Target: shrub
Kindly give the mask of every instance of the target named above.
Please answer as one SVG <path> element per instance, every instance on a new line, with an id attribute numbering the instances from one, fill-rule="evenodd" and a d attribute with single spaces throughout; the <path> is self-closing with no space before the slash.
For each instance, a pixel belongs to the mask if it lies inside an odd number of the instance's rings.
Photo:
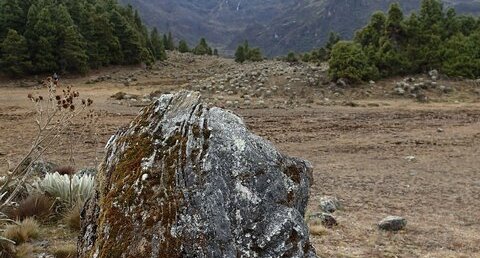
<path id="1" fill-rule="evenodd" d="M 32 218 L 28 218 L 24 220 L 15 224 L 7 225 L 3 233 L 3 237 L 14 241 L 17 245 L 28 241 L 32 239 L 38 238 L 39 234 L 39 225 L 37 221 Z"/>
<path id="2" fill-rule="evenodd" d="M 379 73 L 377 68 L 370 63 L 367 57 L 364 53 L 360 45 L 356 43 L 344 41 L 342 41 L 334 45 L 329 62 L 330 68 L 329 75 L 332 80 L 336 80 L 340 78 L 344 78 L 347 79 L 353 83 L 357 83 L 371 79 L 376 79 Z"/>
<path id="3" fill-rule="evenodd" d="M 57 172 L 61 175 L 71 175 L 75 174 L 75 168 L 74 168 L 70 166 L 61 166 L 57 168 L 56 167 L 55 172 Z"/>
<path id="4" fill-rule="evenodd" d="M 250 49 L 250 51 L 248 53 L 249 60 L 254 62 L 258 62 L 263 60 L 263 56 L 260 49 L 258 48 L 252 48 L 254 49 Z"/>
<path id="5" fill-rule="evenodd" d="M 13 212 L 12 217 L 22 220 L 28 217 L 33 217 L 40 220 L 46 220 L 50 215 L 54 204 L 54 200 L 44 195 L 37 193 L 33 193 L 19 203 L 19 205 Z"/>
<path id="6" fill-rule="evenodd" d="M 81 225 L 81 213 L 84 203 L 77 203 L 77 204 L 68 210 L 63 214 L 63 220 L 66 225 L 71 229 L 76 231 L 80 231 Z"/>
<path id="7" fill-rule="evenodd" d="M 291 52 L 289 52 L 285 60 L 287 62 L 294 63 L 298 62 L 298 58 L 296 57 L 295 53 Z"/>
<path id="8" fill-rule="evenodd" d="M 0 234 L 0 255 L 4 257 L 13 257 L 15 252 L 14 247 L 15 242 L 2 234 L 1 236 Z M 2 227 L 2 230 L 4 230 L 4 226 L 8 223 L 14 222 L 12 220 L 8 219 L 8 217 L 2 212 L 0 212 L 0 223 Z"/>
<path id="9" fill-rule="evenodd" d="M 34 248 L 32 244 L 24 243 L 16 247 L 14 258 L 29 258 L 34 257 L 33 250 L 34 252 Z"/>
<path id="10" fill-rule="evenodd" d="M 33 187 L 34 191 L 38 191 L 42 193 L 46 193 L 51 196 L 55 198 L 65 207 L 72 207 L 78 203 L 76 202 L 85 202 L 92 194 L 94 190 L 94 177 L 89 175 L 78 176 L 78 175 L 71 176 L 65 175 L 61 175 L 57 172 L 51 174 L 47 174 L 44 179 L 39 179 L 33 183 Z"/>

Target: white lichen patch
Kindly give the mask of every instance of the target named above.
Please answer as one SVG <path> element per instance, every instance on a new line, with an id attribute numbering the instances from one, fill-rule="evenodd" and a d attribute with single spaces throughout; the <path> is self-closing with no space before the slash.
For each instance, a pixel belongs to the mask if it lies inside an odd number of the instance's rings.
<path id="1" fill-rule="evenodd" d="M 260 203 L 261 199 L 254 193 L 251 192 L 250 189 L 244 186 L 239 182 L 237 181 L 235 186 L 235 190 L 239 192 L 241 197 L 253 203 L 253 204 L 257 204 Z"/>
<path id="2" fill-rule="evenodd" d="M 157 151 L 155 150 L 150 157 L 146 158 L 143 158 L 142 161 L 141 165 L 143 173 L 145 171 L 146 171 L 150 170 L 153 166 L 154 164 Z"/>
<path id="3" fill-rule="evenodd" d="M 245 150 L 246 144 L 244 140 L 240 139 L 236 139 L 235 138 L 234 143 L 236 147 L 239 152 L 243 152 Z"/>

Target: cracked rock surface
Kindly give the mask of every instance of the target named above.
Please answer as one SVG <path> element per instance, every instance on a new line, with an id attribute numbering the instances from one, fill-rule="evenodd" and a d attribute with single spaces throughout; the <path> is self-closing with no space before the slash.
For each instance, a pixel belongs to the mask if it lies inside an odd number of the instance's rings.
<path id="1" fill-rule="evenodd" d="M 269 142 L 249 132 L 242 120 L 231 112 L 218 108 L 209 108 L 201 101 L 199 93 L 184 91 L 178 93 L 163 95 L 139 115 L 130 125 L 113 136 L 107 145 L 106 156 L 99 170 L 96 194 L 87 204 L 82 213 L 82 228 L 78 243 L 78 257 L 316 257 L 314 248 L 310 245 L 308 229 L 304 221 L 304 216 L 308 198 L 312 169 L 307 161 L 283 155 Z"/>

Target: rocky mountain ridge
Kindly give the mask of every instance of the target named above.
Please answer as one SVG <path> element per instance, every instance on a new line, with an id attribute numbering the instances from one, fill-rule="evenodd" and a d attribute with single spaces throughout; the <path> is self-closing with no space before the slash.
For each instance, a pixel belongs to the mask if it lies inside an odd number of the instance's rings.
<path id="1" fill-rule="evenodd" d="M 204 37 L 224 54 L 231 55 L 238 44 L 244 40 L 249 40 L 252 45 L 261 47 L 268 56 L 272 56 L 285 54 L 289 51 L 307 51 L 320 46 L 327 40 L 329 32 L 334 31 L 340 33 L 343 38 L 350 38 L 354 32 L 365 24 L 373 12 L 379 10 L 386 10 L 390 4 L 398 1 L 392 0 L 250 0 L 207 0 L 203 1 L 185 0 L 170 1 L 154 0 L 122 0 L 125 4 L 130 4 L 139 10 L 147 24 L 158 27 L 162 31 L 172 31 L 176 39 L 185 39 L 191 44 L 195 44 L 200 37 Z M 480 13 L 480 0 L 447 0 L 444 5 L 455 7 L 459 12 L 476 14 Z M 418 8 L 421 0 L 405 0 L 400 2 L 406 13 L 410 12 Z"/>

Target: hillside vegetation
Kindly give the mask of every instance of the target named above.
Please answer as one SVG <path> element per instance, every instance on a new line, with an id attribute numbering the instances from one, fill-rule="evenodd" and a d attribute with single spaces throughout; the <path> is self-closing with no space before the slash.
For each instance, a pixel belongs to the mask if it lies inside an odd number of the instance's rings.
<path id="1" fill-rule="evenodd" d="M 130 6 L 123 7 L 118 4 L 116 0 L 100 0 L 96 1 L 80 0 L 67 0 L 63 1 L 51 0 L 0 0 L 0 62 L 1 72 L 11 76 L 20 76 L 26 74 L 49 73 L 54 71 L 84 73 L 89 69 L 116 64 L 129 65 L 127 64 L 151 63 L 156 59 L 161 59 L 165 58 L 163 43 L 157 30 L 150 32 L 142 22 L 138 13 Z"/>
<path id="2" fill-rule="evenodd" d="M 345 78 L 353 82 L 364 81 L 381 77 L 385 77 L 426 72 L 433 69 L 438 69 L 443 74 L 456 77 L 476 78 L 480 77 L 480 19 L 469 16 L 457 15 L 453 8 L 445 9 L 441 1 L 437 0 L 423 0 L 419 12 L 406 17 L 398 4 L 392 4 L 388 13 L 378 12 L 374 13 L 368 25 L 356 33 L 354 41 L 341 41 L 334 46 L 330 58 L 330 75 L 332 79 Z"/>

